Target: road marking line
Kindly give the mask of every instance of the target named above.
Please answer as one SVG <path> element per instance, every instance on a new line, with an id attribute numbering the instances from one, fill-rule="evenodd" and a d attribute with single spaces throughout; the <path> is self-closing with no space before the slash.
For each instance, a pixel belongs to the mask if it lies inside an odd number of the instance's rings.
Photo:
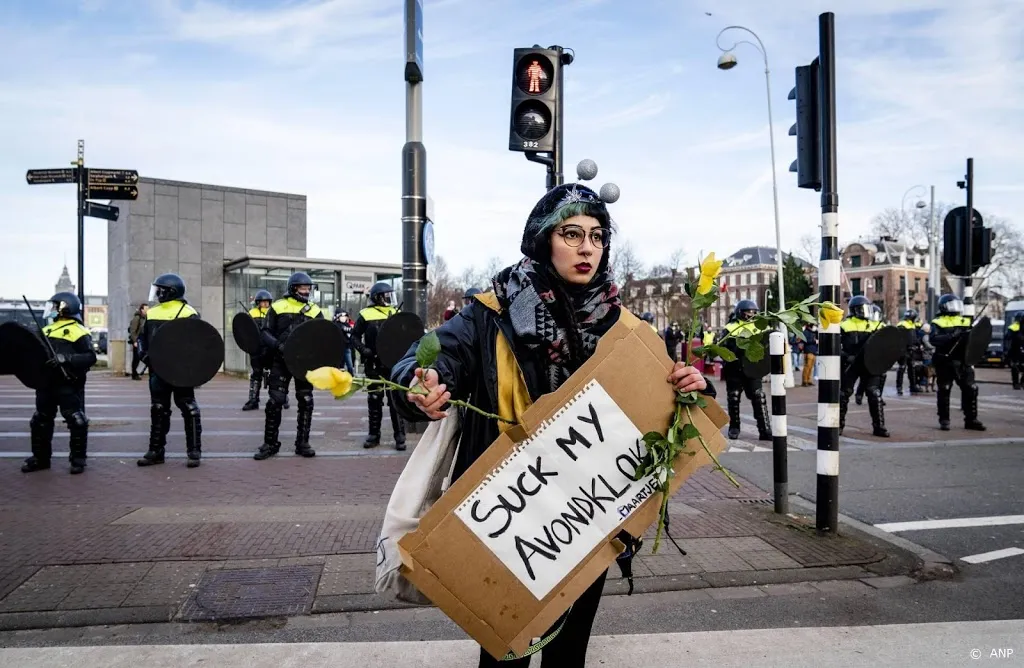
<path id="1" fill-rule="evenodd" d="M 890 532 L 955 528 L 966 528 L 973 527 L 1024 524 L 1024 515 L 1011 515 L 1007 516 L 999 516 L 916 521 L 890 523 L 874 524 L 876 528 Z"/>
<path id="2" fill-rule="evenodd" d="M 962 556 L 961 561 L 973 564 L 983 563 L 1003 558 L 1024 554 L 1024 549 L 1014 547 L 963 557 Z"/>

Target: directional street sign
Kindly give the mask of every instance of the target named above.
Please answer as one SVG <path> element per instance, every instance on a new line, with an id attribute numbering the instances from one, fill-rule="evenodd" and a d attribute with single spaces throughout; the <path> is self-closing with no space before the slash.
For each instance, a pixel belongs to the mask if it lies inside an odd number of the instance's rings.
<path id="1" fill-rule="evenodd" d="M 31 185 L 44 184 L 67 184 L 76 183 L 78 176 L 76 167 L 69 168 L 39 169 L 27 170 L 26 177 L 27 183 Z"/>
<path id="2" fill-rule="evenodd" d="M 85 199 L 135 200 L 138 196 L 138 188 L 132 185 L 128 185 L 108 183 L 88 183 L 86 190 Z"/>
<path id="3" fill-rule="evenodd" d="M 93 184 L 130 185 L 136 184 L 139 178 L 138 172 L 134 170 L 112 169 L 87 168 L 86 172 L 88 185 L 92 186 Z"/>
<path id="4" fill-rule="evenodd" d="M 119 216 L 119 207 L 88 201 L 85 204 L 85 216 L 104 219 L 110 221 L 116 221 Z"/>

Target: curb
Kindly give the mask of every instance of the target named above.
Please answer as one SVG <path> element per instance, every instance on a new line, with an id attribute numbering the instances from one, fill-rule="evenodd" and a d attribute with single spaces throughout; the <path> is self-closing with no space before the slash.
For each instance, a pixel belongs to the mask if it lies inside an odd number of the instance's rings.
<path id="1" fill-rule="evenodd" d="M 843 514 L 838 514 L 838 518 L 841 524 L 907 551 L 917 556 L 924 563 L 916 573 L 917 580 L 947 579 L 958 574 L 959 570 L 951 559 L 925 547 L 903 538 L 887 532 Z M 790 503 L 805 509 L 814 510 L 817 505 L 797 494 L 790 494 Z"/>

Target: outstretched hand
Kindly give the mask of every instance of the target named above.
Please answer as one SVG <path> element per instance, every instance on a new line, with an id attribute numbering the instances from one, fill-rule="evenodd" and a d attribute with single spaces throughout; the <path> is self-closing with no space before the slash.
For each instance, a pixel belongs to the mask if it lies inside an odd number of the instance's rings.
<path id="1" fill-rule="evenodd" d="M 686 365 L 683 361 L 678 361 L 666 381 L 672 384 L 678 390 L 682 392 L 699 391 L 704 391 L 707 387 L 707 382 L 699 370 L 694 367 Z"/>
<path id="2" fill-rule="evenodd" d="M 416 382 L 413 387 L 424 389 L 426 393 L 414 392 L 407 393 L 407 399 L 418 407 L 420 411 L 432 419 L 436 420 L 447 416 L 447 412 L 441 409 L 450 400 L 451 396 L 446 390 L 446 384 L 439 384 L 439 377 L 436 370 L 417 368 L 415 372 Z"/>

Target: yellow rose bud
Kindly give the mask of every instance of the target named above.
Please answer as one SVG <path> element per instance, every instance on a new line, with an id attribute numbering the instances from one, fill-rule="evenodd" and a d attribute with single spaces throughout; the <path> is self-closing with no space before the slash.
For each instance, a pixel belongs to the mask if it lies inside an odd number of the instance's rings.
<path id="1" fill-rule="evenodd" d="M 326 390 L 331 392 L 333 396 L 338 397 L 343 396 L 351 390 L 353 378 L 348 372 L 334 367 L 324 366 L 306 373 L 306 380 L 312 384 L 314 388 L 321 390 Z"/>
<path id="2" fill-rule="evenodd" d="M 697 293 L 702 295 L 710 293 L 714 286 L 714 281 L 718 276 L 724 261 L 716 261 L 713 251 L 700 263 L 700 275 L 697 289 Z"/>
<path id="3" fill-rule="evenodd" d="M 819 308 L 818 318 L 822 328 L 827 328 L 832 325 L 839 324 L 843 318 L 843 310 L 831 302 L 823 302 Z"/>

